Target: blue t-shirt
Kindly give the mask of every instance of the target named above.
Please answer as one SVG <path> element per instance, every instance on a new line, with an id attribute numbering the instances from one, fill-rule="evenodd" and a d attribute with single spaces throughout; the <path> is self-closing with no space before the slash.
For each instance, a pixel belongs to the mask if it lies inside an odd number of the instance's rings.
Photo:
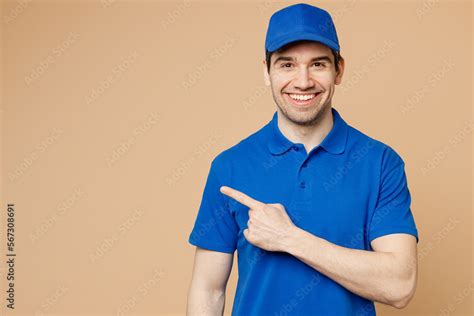
<path id="1" fill-rule="evenodd" d="M 238 282 L 231 315 L 339 315 L 375 315 L 374 303 L 353 293 L 288 253 L 267 251 L 248 243 L 242 232 L 247 228 L 248 207 L 219 192 L 221 185 L 229 186 L 265 203 L 281 203 L 296 226 L 312 234 L 343 247 L 372 251 L 371 241 L 380 236 L 396 233 L 414 234 L 418 242 L 418 233 L 410 207 L 411 200 L 402 159 L 391 147 L 364 134 L 346 123 L 336 110 L 332 108 L 334 126 L 322 142 L 308 153 L 302 143 L 293 143 L 282 134 L 277 125 L 278 115 L 276 111 L 272 119 L 262 128 L 232 147 L 220 153 L 212 162 L 194 227 L 189 237 L 189 243 L 207 249 L 231 254 L 237 249 L 238 261 Z"/>

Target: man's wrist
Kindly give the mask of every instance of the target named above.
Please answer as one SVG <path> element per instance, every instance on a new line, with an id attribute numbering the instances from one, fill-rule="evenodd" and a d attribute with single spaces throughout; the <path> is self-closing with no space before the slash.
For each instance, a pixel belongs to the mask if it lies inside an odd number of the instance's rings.
<path id="1" fill-rule="evenodd" d="M 300 228 L 295 225 L 290 230 L 284 251 L 292 255 L 296 255 L 296 254 L 300 253 L 301 249 L 307 241 L 307 235 L 306 237 L 307 232 Z"/>

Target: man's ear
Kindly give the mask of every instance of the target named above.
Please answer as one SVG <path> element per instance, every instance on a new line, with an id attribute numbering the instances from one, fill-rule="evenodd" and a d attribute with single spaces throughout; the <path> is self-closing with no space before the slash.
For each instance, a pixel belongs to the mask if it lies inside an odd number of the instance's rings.
<path id="1" fill-rule="evenodd" d="M 341 57 L 339 64 L 339 70 L 336 76 L 335 80 L 335 84 L 338 85 L 342 82 L 342 77 L 344 72 L 345 64 L 345 60 Z"/>
<path id="2" fill-rule="evenodd" d="M 263 60 L 263 70 L 264 78 L 264 82 L 266 86 L 270 86 L 270 78 L 269 74 L 267 70 L 267 67 L 266 60 Z"/>

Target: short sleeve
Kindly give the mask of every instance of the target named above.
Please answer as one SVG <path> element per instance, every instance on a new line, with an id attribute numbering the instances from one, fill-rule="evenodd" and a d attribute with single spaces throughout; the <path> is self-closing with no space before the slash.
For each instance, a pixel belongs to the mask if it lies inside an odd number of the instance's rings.
<path id="1" fill-rule="evenodd" d="M 382 164 L 379 191 L 378 197 L 375 209 L 372 216 L 368 233 L 369 244 L 375 239 L 385 235 L 397 233 L 405 233 L 410 234 L 416 237 L 417 242 L 419 241 L 418 232 L 411 209 L 411 197 L 407 182 L 405 170 L 405 165 L 401 157 L 390 147 L 383 160 L 385 160 Z"/>
<path id="2" fill-rule="evenodd" d="M 212 162 L 203 193 L 200 205 L 194 226 L 188 240 L 190 244 L 211 250 L 228 253 L 232 253 L 236 250 L 238 231 L 238 226 L 229 208 L 228 201 L 220 191 L 220 187 L 224 185 L 222 181 L 224 175 L 228 173 L 218 156 Z"/>

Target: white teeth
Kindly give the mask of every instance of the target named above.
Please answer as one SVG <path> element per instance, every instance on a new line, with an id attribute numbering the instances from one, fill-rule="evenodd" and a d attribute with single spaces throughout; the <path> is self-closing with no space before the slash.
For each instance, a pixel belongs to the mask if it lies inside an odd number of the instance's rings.
<path id="1" fill-rule="evenodd" d="M 311 99 L 315 97 L 315 94 L 302 95 L 300 94 L 289 94 L 290 97 L 295 100 L 304 101 Z"/>

